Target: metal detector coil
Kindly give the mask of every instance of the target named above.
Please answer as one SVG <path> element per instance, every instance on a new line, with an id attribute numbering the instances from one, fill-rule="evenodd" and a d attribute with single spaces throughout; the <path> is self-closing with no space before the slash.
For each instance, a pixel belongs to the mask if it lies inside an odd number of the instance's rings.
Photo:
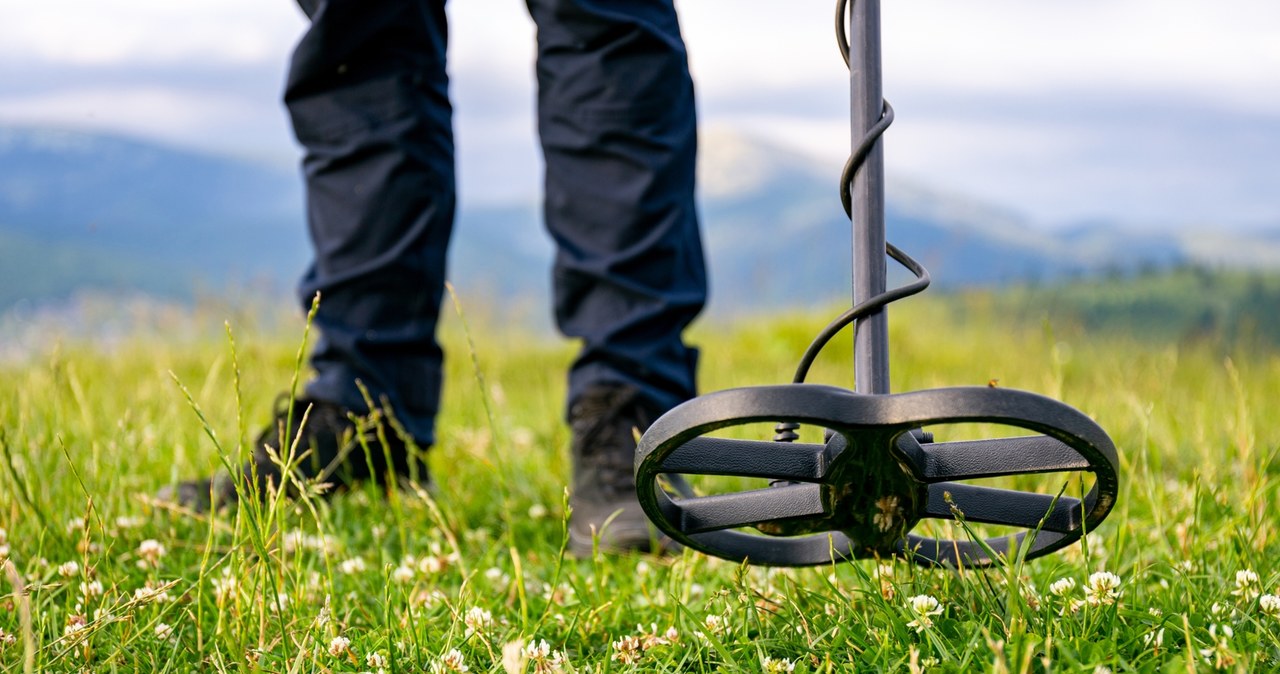
<path id="1" fill-rule="evenodd" d="M 822 330 L 803 354 L 792 384 L 722 390 L 687 401 L 658 419 L 639 440 L 635 465 L 638 499 L 646 514 L 664 533 L 689 548 L 736 561 L 777 566 L 816 565 L 857 558 L 902 556 L 924 564 L 989 565 L 1019 556 L 1030 559 L 1068 546 L 1101 523 L 1113 508 L 1119 488 L 1118 459 L 1113 442 L 1095 422 L 1072 407 L 1034 393 L 995 387 L 944 388 L 895 394 L 889 393 L 887 304 L 925 290 L 931 280 L 923 266 L 885 240 L 883 151 L 880 140 L 894 113 L 880 93 L 879 0 L 837 0 L 836 21 L 838 44 L 851 72 L 853 151 L 841 178 L 841 201 L 853 224 L 853 306 Z M 855 390 L 804 383 L 811 365 L 830 339 L 852 323 L 854 332 Z M 1009 489 L 971 481 L 1049 473 L 1093 476 L 1087 493 L 1069 493 L 1070 479 L 1055 490 Z M 985 538 L 931 538 L 910 533 L 919 523 L 932 519 L 1011 528 L 1013 533 Z M 684 476 L 721 476 L 768 481 L 768 485 L 706 495 L 696 493 Z M 944 426 L 948 431 L 976 424 L 981 432 L 997 426 L 1018 431 L 1014 436 L 943 441 L 925 429 Z M 916 281 L 894 289 L 886 289 L 886 254 L 915 274 Z M 763 426 L 775 428 L 773 440 L 731 438 L 733 429 Z M 799 430 L 806 426 L 824 429 L 822 442 L 800 442 Z"/>

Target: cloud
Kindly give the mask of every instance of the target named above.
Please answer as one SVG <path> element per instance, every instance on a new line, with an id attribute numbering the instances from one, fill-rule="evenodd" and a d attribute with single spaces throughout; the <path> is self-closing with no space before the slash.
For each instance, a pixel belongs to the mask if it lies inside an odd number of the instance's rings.
<path id="1" fill-rule="evenodd" d="M 107 130 L 156 139 L 183 146 L 198 145 L 211 150 L 235 154 L 253 154 L 247 150 L 256 142 L 287 142 L 288 132 L 282 113 L 275 115 L 273 129 L 267 112 L 271 107 L 258 100 L 228 95 L 224 92 L 145 85 L 97 87 L 89 86 L 0 99 L 0 120 L 25 125 Z"/>
<path id="2" fill-rule="evenodd" d="M 1246 0 L 1213 6 L 1192 0 L 1103 0 L 1035 2 L 1003 0 L 957 3 L 944 0 L 919 0 L 909 3 L 884 3 L 886 81 L 901 89 L 941 89 L 973 92 L 1039 94 L 1068 90 L 1179 93 L 1193 100 L 1227 99 L 1237 106 L 1280 111 L 1280 90 L 1275 85 L 1280 66 L 1280 4 L 1267 0 Z"/>
<path id="3" fill-rule="evenodd" d="M 5 8 L 6 21 L 0 23 L 0 56 L 11 62 L 29 61 L 59 63 L 68 66 L 135 66 L 147 63 L 185 61 L 236 64 L 276 58 L 282 46 L 290 44 L 304 25 L 300 12 L 283 2 L 262 2 L 258 0 L 191 0 L 180 2 L 157 0 L 113 0 L 109 2 L 91 2 L 83 0 L 42 0 Z"/>
<path id="4" fill-rule="evenodd" d="M 918 0 L 882 1 L 885 93 L 898 108 L 899 118 L 887 141 L 889 167 L 931 183 L 1009 205 L 1048 223 L 1108 212 L 1145 219 L 1218 216 L 1225 220 L 1280 218 L 1267 177 L 1279 174 L 1280 92 L 1280 3 L 1270 0 L 1234 0 L 1228 7 L 1196 0 Z M 293 160 L 297 155 L 278 98 L 290 49 L 306 25 L 301 12 L 285 0 L 234 0 L 44 0 L 8 4 L 0 31 L 0 122 L 43 122 L 131 132 L 195 147 Z M 809 152 L 838 170 L 848 148 L 848 75 L 834 45 L 831 0 L 798 0 L 788 3 L 739 0 L 677 0 L 699 94 L 701 120 L 709 126 L 729 126 Z M 534 28 L 521 0 L 456 0 L 451 3 L 450 63 L 463 197 L 482 200 L 532 197 L 537 194 L 539 165 L 533 119 Z"/>
<path id="5" fill-rule="evenodd" d="M 1280 201 L 1275 198 L 1274 177 L 1280 174 L 1280 115 L 1243 111 L 1216 104 L 1138 93 L 1120 97 L 1092 91 L 1063 91 L 1053 95 L 1030 96 L 943 92 L 909 95 L 894 101 L 898 116 L 884 138 L 888 173 L 1020 211 L 1042 225 L 1066 225 L 1078 221 L 1108 218 L 1148 225 L 1200 223 L 1218 226 L 1280 224 Z M 803 99 L 797 111 L 776 100 L 760 113 L 745 105 L 719 108 L 714 120 L 816 156 L 835 180 L 852 144 L 847 119 L 810 115 Z"/>

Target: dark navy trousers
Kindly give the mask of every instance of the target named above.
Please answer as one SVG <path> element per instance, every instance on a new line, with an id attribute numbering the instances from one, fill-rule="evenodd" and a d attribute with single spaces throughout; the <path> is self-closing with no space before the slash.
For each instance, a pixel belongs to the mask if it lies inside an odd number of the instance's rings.
<path id="1" fill-rule="evenodd" d="M 446 255 L 455 213 L 454 149 L 446 67 L 447 24 L 443 0 L 299 0 L 312 23 L 293 53 L 284 97 L 297 138 L 303 147 L 308 223 L 316 257 L 298 287 L 303 306 L 322 293 L 316 322 L 320 335 L 310 360 L 316 375 L 305 390 L 308 397 L 366 410 L 357 380 L 378 400 L 385 398 L 419 444 L 432 444 L 442 378 L 442 352 L 435 335 L 446 276 Z M 560 330 L 583 345 L 569 372 L 569 403 L 595 384 L 620 383 L 637 386 L 651 402 L 665 409 L 695 395 L 696 350 L 683 343 L 682 332 L 705 304 L 706 276 L 694 201 L 696 135 L 694 92 L 672 0 L 527 0 L 537 27 L 538 126 L 545 164 L 544 218 L 558 249 L 553 268 L 554 313 Z"/>

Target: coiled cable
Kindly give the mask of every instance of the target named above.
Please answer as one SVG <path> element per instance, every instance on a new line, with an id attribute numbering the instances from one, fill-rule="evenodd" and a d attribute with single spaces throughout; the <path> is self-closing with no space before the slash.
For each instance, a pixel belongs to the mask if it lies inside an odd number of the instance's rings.
<path id="1" fill-rule="evenodd" d="M 855 336 L 858 320 L 881 309 L 891 303 L 921 292 L 931 284 L 931 276 L 923 265 L 892 244 L 886 242 L 886 254 L 916 276 L 915 281 L 887 291 L 870 298 L 844 312 L 819 332 L 805 351 L 797 367 L 792 383 L 803 383 L 814 361 L 823 349 L 839 332 L 852 323 Z M 866 158 L 894 119 L 893 107 L 884 101 L 881 117 L 865 134 L 845 164 L 840 179 L 840 199 L 847 217 L 853 219 L 852 186 L 855 175 L 862 167 Z M 850 67 L 849 44 L 846 18 L 850 0 L 837 0 L 835 18 L 837 44 L 846 67 Z"/>

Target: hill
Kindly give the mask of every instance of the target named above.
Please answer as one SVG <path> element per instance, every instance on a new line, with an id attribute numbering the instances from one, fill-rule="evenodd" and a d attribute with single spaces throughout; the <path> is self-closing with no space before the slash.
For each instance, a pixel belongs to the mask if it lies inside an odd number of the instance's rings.
<path id="1" fill-rule="evenodd" d="M 35 276 L 6 271 L 3 286 L 37 301 L 48 297 L 41 289 L 91 286 L 100 281 L 105 268 L 116 283 L 155 290 L 157 282 L 179 294 L 201 281 L 217 284 L 287 268 L 294 274 L 304 258 L 302 234 L 296 224 L 302 203 L 297 181 L 288 173 L 238 160 L 185 151 L 118 136 L 40 129 L 0 129 L 0 235 L 20 240 L 37 259 L 62 259 L 79 263 L 35 270 Z M 13 258 L 16 249 L 6 246 L 6 258 Z"/>
<path id="2" fill-rule="evenodd" d="M 60 300 L 82 289 L 142 291 L 182 300 L 199 288 L 235 288 L 260 279 L 288 288 L 300 274 L 307 260 L 301 189 L 296 171 L 173 148 L 131 138 L 60 130 L 9 128 L 0 130 L 0 310 L 22 300 L 37 303 Z M 838 201 L 837 168 L 733 133 L 704 132 L 700 174 L 701 208 L 712 278 L 713 307 L 729 313 L 825 303 L 848 295 L 850 233 Z M 1042 232 L 1008 209 L 948 195 L 899 179 L 890 181 L 887 213 L 890 240 L 927 264 L 941 288 L 1061 279 L 1099 272 L 1170 266 L 1197 260 L 1260 264 L 1280 260 L 1280 235 L 1265 230 L 1243 234 L 1245 244 L 1201 231 L 1131 231 L 1113 222 L 1093 223 L 1065 232 Z M 461 203 L 451 265 L 452 282 L 466 293 L 502 299 L 545 294 L 552 248 L 540 225 L 536 203 L 476 204 Z"/>

